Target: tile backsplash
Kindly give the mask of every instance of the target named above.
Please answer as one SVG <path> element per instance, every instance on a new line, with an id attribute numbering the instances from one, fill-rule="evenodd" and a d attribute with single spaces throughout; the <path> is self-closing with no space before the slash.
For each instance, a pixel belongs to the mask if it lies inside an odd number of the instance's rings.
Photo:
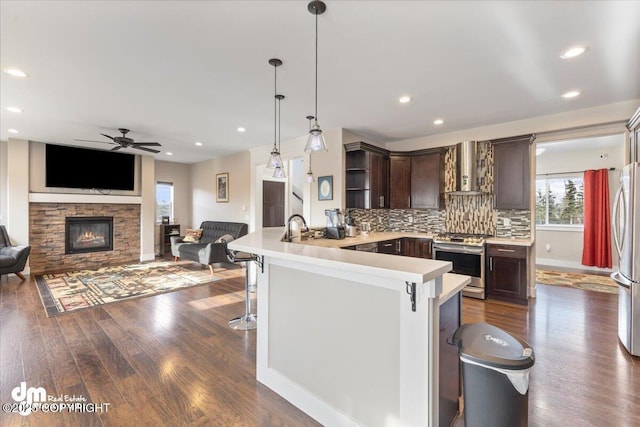
<path id="1" fill-rule="evenodd" d="M 517 238 L 529 238 L 531 234 L 531 210 L 497 210 L 493 208 L 493 148 L 490 142 L 477 142 L 477 173 L 479 188 L 485 195 L 455 195 L 447 194 L 445 198 L 445 209 L 349 209 L 348 212 L 358 225 L 363 221 L 370 222 L 372 230 L 380 231 L 449 232 L 495 235 L 496 237 Z M 445 192 L 453 191 L 455 187 L 456 171 L 456 146 L 447 147 L 444 155 L 445 167 Z"/>
<path id="2" fill-rule="evenodd" d="M 368 221 L 371 225 L 371 229 L 375 231 L 395 231 L 418 232 L 442 232 L 446 231 L 444 227 L 444 210 L 430 209 L 348 209 L 350 216 L 355 220 L 357 227 L 363 221 Z"/>
<path id="3" fill-rule="evenodd" d="M 495 235 L 495 227 L 493 203 L 493 194 L 483 194 L 470 196 L 464 195 L 446 195 L 446 202 L 445 227 L 448 232 Z"/>

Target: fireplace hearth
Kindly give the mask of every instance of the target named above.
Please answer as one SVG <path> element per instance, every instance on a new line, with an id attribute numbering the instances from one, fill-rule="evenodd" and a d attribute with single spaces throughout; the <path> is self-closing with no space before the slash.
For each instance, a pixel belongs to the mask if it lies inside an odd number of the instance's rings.
<path id="1" fill-rule="evenodd" d="M 65 217 L 65 254 L 74 254 L 92 252 L 109 251 L 113 250 L 113 217 Z"/>

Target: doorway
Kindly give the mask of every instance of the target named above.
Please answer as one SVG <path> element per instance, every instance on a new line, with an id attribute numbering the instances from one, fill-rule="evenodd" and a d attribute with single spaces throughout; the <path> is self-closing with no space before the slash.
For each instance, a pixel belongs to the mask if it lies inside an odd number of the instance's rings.
<path id="1" fill-rule="evenodd" d="M 536 260 L 537 267 L 541 269 L 581 273 L 609 274 L 611 270 L 585 266 L 581 264 L 583 245 L 583 178 L 585 170 L 609 169 L 609 192 L 611 205 L 617 186 L 617 179 L 620 170 L 624 165 L 624 134 L 613 134 L 536 143 L 536 198 L 534 218 L 535 222 Z M 618 261 L 614 252 L 613 261 L 614 267 Z M 610 213 L 613 206 L 608 206 Z"/>
<path id="2" fill-rule="evenodd" d="M 265 181 L 263 183 L 263 196 L 262 227 L 281 227 L 285 225 L 285 183 L 276 181 Z"/>

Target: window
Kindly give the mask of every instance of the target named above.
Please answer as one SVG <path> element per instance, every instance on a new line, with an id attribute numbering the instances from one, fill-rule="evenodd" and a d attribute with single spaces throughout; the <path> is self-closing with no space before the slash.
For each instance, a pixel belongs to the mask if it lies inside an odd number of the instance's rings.
<path id="1" fill-rule="evenodd" d="M 584 185 L 582 176 L 570 175 L 562 177 L 556 177 L 538 176 L 536 180 L 536 224 L 543 225 L 583 225 L 584 197 Z"/>
<path id="2" fill-rule="evenodd" d="M 157 182 L 156 187 L 156 221 L 160 224 L 163 216 L 168 216 L 172 223 L 174 218 L 173 212 L 174 198 L 173 183 L 165 182 Z"/>

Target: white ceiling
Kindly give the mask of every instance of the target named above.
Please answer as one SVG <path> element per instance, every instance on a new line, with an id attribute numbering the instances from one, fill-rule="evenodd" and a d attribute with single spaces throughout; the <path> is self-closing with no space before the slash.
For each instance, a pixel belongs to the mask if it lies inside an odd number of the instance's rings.
<path id="1" fill-rule="evenodd" d="M 2 68 L 18 67 L 30 74 L 23 80 L 1 73 L 0 139 L 16 138 L 105 149 L 107 144 L 74 142 L 73 139 L 107 140 L 98 134 L 118 135 L 117 128 L 126 127 L 136 141 L 157 141 L 163 145 L 157 159 L 192 163 L 274 142 L 274 71 L 267 61 L 275 56 L 285 62 L 278 70 L 278 91 L 287 97 L 282 102 L 282 141 L 305 134 L 309 124 L 305 117 L 314 112 L 314 16 L 307 11 L 307 1 L 4 1 L 0 1 L 0 59 Z M 319 124 L 324 129 L 344 128 L 384 143 L 640 98 L 640 1 L 483 1 L 335 1 L 327 1 L 327 12 L 319 16 Z M 572 60 L 559 59 L 561 52 L 577 43 L 590 46 L 586 54 Z M 569 101 L 559 96 L 570 89 L 580 89 L 583 95 Z M 406 93 L 414 99 L 403 106 L 395 100 Z M 9 105 L 23 108 L 21 115 L 5 111 Z M 442 117 L 446 124 L 436 127 L 431 122 Z M 7 134 L 9 127 L 21 131 L 16 135 Z M 242 134 L 235 131 L 239 125 L 248 129 Z"/>

